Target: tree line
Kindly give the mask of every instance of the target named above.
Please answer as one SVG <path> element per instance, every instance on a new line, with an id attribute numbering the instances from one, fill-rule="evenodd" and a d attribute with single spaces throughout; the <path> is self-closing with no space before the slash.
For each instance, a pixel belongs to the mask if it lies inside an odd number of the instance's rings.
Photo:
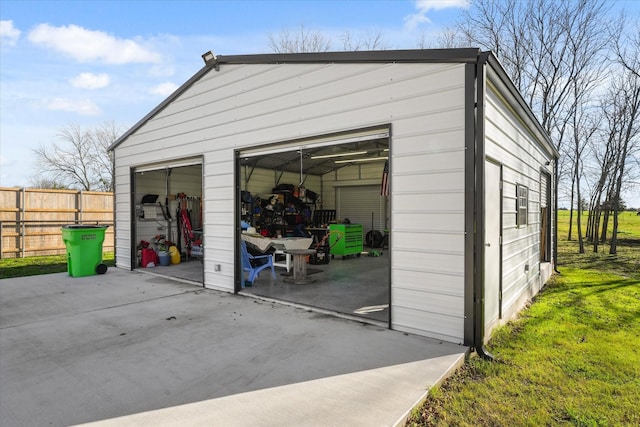
<path id="1" fill-rule="evenodd" d="M 571 210 L 571 224 L 576 223 L 580 253 L 588 243 L 596 253 L 603 242 L 610 240 L 610 253 L 617 252 L 618 215 L 626 206 L 620 195 L 640 185 L 640 24 L 637 17 L 630 19 L 622 12 L 612 13 L 613 2 L 604 0 L 478 0 L 462 12 L 457 22 L 432 40 L 423 35 L 416 42 L 415 48 L 444 48 L 473 47 L 493 51 L 562 155 L 557 166 L 559 187 Z M 95 129 L 85 130 L 72 125 L 62 130 L 60 136 L 63 143 L 36 149 L 34 153 L 41 168 L 38 178 L 41 185 L 56 185 L 75 188 L 113 190 L 112 162 L 105 150 L 122 132 L 115 124 L 109 123 Z M 378 50 L 394 48 L 381 31 L 372 31 L 355 34 L 347 30 L 335 41 L 327 35 L 301 26 L 294 30 L 284 29 L 280 33 L 268 35 L 269 48 L 276 53 Z M 574 229 L 570 227 L 567 239 L 574 239 Z M 586 230 L 582 229 L 583 215 L 587 215 Z M 613 231 L 610 237 L 607 232 L 610 225 Z"/>
<path id="2" fill-rule="evenodd" d="M 588 242 L 596 253 L 600 244 L 608 239 L 607 230 L 611 224 L 610 253 L 615 254 L 617 250 L 618 214 L 626 208 L 620 194 L 637 187 L 640 171 L 640 25 L 625 16 L 624 12 L 612 13 L 612 3 L 604 0 L 557 1 L 553 0 L 476 1 L 464 14 L 448 42 L 460 45 L 475 45 L 494 51 L 561 154 L 557 178 L 570 205 L 572 225 L 575 211 L 580 254 Z M 582 215 L 587 213 L 586 230 L 582 230 Z M 567 238 L 572 241 L 574 231 L 571 226 Z"/>
<path id="3" fill-rule="evenodd" d="M 608 240 L 608 228 L 612 228 L 609 252 L 615 254 L 617 250 L 618 214 L 626 208 L 621 196 L 624 191 L 636 189 L 640 184 L 640 23 L 630 19 L 622 12 L 612 13 L 613 2 L 603 0 L 478 0 L 462 13 L 457 23 L 441 32 L 437 38 L 430 40 L 423 35 L 416 43 L 416 48 L 442 48 L 475 47 L 493 51 L 556 146 L 560 154 L 557 179 L 571 210 L 571 224 L 576 223 L 579 251 L 583 254 L 587 241 L 597 253 L 600 244 Z M 320 33 L 307 31 L 302 26 L 298 32 L 285 32 L 269 39 L 274 52 L 295 52 L 328 51 L 332 41 Z M 344 42 L 354 38 L 350 35 L 340 37 L 345 50 L 356 50 L 360 47 L 376 46 L 383 49 L 390 45 L 379 32 L 361 34 L 354 49 Z M 587 213 L 586 230 L 582 230 L 582 216 Z M 574 231 L 571 225 L 567 238 L 573 240 Z"/>

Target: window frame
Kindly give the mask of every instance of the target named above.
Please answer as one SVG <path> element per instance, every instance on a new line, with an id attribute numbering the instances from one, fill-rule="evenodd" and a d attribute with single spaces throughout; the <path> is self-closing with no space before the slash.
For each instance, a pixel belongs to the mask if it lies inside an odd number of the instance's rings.
<path id="1" fill-rule="evenodd" d="M 529 202 L 529 190 L 527 186 L 520 184 L 516 184 L 516 226 L 519 228 L 524 228 L 528 226 L 528 214 L 529 210 L 528 206 Z"/>

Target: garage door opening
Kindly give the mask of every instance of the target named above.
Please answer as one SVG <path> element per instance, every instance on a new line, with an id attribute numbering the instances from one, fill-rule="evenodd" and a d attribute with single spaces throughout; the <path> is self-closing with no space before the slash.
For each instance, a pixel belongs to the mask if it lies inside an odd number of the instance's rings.
<path id="1" fill-rule="evenodd" d="M 276 279 L 272 279 L 270 267 L 265 268 L 252 284 L 246 271 L 239 282 L 239 292 L 293 303 L 387 324 L 389 320 L 391 251 L 389 230 L 390 226 L 389 166 L 390 140 L 387 127 L 274 145 L 269 147 L 238 152 L 238 208 L 242 230 L 239 239 L 250 254 L 255 256 L 268 255 L 267 260 L 274 264 Z"/>
<path id="2" fill-rule="evenodd" d="M 133 172 L 133 196 L 132 241 L 134 245 L 132 249 L 132 269 L 140 269 L 150 273 L 176 278 L 202 285 L 204 281 L 203 257 L 204 253 L 202 210 L 202 163 L 200 159 L 192 159 L 167 164 L 136 168 Z"/>

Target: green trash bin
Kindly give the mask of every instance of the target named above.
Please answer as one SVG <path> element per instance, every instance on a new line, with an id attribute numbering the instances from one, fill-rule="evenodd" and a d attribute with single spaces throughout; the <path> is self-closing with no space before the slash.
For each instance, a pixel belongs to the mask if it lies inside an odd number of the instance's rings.
<path id="1" fill-rule="evenodd" d="M 73 225 L 62 226 L 62 239 L 65 244 L 67 253 L 67 258 L 68 274 L 73 277 L 80 277 L 98 274 L 104 274 L 108 267 L 102 263 L 102 246 L 104 239 L 107 226 Z"/>

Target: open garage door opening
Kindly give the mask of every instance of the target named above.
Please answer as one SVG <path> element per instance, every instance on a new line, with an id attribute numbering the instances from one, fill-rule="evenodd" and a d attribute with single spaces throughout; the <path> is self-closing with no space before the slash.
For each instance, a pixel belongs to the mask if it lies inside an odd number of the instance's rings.
<path id="1" fill-rule="evenodd" d="M 388 128 L 384 127 L 285 143 L 238 152 L 238 208 L 241 226 L 240 245 L 243 257 L 243 276 L 240 281 L 240 291 L 266 298 L 275 299 L 387 324 L 389 320 L 391 251 L 390 246 L 390 219 L 389 172 L 390 140 Z M 252 280 L 252 274 L 258 270 L 259 274 Z"/>
<path id="2" fill-rule="evenodd" d="M 204 252 L 202 210 L 202 160 L 198 158 L 136 168 L 132 171 L 133 195 L 132 241 L 134 246 L 132 250 L 132 269 L 142 269 L 147 272 L 180 279 L 203 285 L 203 260 Z"/>

